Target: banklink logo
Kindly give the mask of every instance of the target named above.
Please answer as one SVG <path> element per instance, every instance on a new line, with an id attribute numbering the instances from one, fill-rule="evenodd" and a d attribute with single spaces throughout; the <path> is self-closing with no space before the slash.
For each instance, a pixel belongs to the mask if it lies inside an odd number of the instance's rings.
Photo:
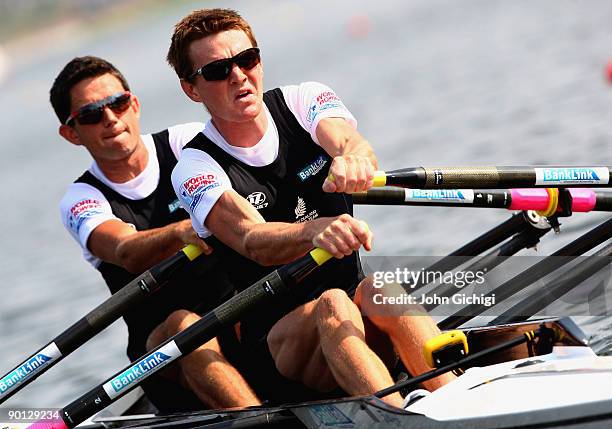
<path id="1" fill-rule="evenodd" d="M 315 175 L 320 172 L 327 163 L 327 159 L 321 154 L 319 157 L 307 166 L 297 174 L 301 181 L 306 181 L 310 177 Z"/>
<path id="2" fill-rule="evenodd" d="M 31 358 L 22 365 L 4 377 L 0 382 L 0 395 L 9 389 L 25 379 L 43 365 L 51 360 L 53 358 L 40 353 Z"/>
<path id="3" fill-rule="evenodd" d="M 124 389 L 136 381 L 142 378 L 155 368 L 168 362 L 172 358 L 169 356 L 159 351 L 148 356 L 129 368 L 127 370 L 110 381 L 113 388 L 117 393 Z"/>
<path id="4" fill-rule="evenodd" d="M 588 182 L 600 180 L 595 171 L 591 169 L 579 168 L 568 168 L 564 169 L 552 169 L 544 170 L 544 182 L 570 181 L 588 181 Z"/>

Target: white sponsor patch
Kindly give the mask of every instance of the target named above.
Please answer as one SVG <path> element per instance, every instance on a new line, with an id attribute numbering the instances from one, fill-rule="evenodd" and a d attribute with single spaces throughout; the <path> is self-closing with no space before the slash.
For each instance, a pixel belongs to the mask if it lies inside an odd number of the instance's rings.
<path id="1" fill-rule="evenodd" d="M 19 385 L 34 376 L 56 359 L 59 359 L 62 355 L 55 343 L 51 343 L 32 356 L 25 362 L 5 376 L 0 381 L 0 398 L 7 394 Z"/>
<path id="2" fill-rule="evenodd" d="M 470 189 L 427 190 L 415 189 L 405 189 L 405 202 L 438 202 L 461 203 L 469 204 L 474 202 L 474 192 Z"/>
<path id="3" fill-rule="evenodd" d="M 535 168 L 536 178 L 536 185 L 553 185 L 586 184 L 608 184 L 610 179 L 609 175 L 609 171 L 607 167 L 570 167 L 568 168 Z"/>
<path id="4" fill-rule="evenodd" d="M 107 382 L 102 386 L 110 399 L 114 399 L 120 396 L 129 390 L 133 386 L 167 365 L 182 355 L 175 342 L 171 341 L 159 349 L 148 354 L 144 357 L 130 366 L 123 372 Z"/>

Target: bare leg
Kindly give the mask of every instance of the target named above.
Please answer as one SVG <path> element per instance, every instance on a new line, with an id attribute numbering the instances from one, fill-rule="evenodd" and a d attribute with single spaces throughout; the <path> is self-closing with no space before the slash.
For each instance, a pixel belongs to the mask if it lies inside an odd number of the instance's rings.
<path id="1" fill-rule="evenodd" d="M 177 379 L 185 387 L 193 391 L 200 400 L 211 408 L 243 407 L 262 404 L 239 372 L 224 358 L 216 337 L 209 341 L 178 361 L 178 370 L 174 374 L 167 372 L 163 375 Z M 151 333 L 147 341 L 147 350 L 151 349 L 165 340 L 190 326 L 200 318 L 197 314 L 184 310 L 179 310 L 174 312 Z"/>
<path id="2" fill-rule="evenodd" d="M 387 369 L 381 360 L 365 343 L 364 325 L 359 310 L 343 290 L 334 289 L 326 291 L 316 300 L 301 306 L 278 321 L 268 335 L 268 344 L 279 372 L 290 379 L 297 380 L 312 388 L 320 390 L 331 390 L 337 382 L 350 395 L 361 395 L 370 394 L 392 385 L 393 381 Z M 402 397 L 397 393 L 383 399 L 389 404 L 400 407 L 402 403 Z"/>
<path id="3" fill-rule="evenodd" d="M 387 305 L 383 308 L 383 304 L 375 304 L 372 298 L 374 293 L 391 292 L 392 285 L 386 285 L 384 289 L 374 289 L 369 276 L 360 283 L 355 295 L 355 302 L 361 308 L 361 312 L 384 333 L 389 336 L 403 363 L 413 376 L 419 375 L 432 369 L 427 365 L 423 356 L 423 346 L 426 341 L 440 334 L 440 330 L 432 319 L 420 305 Z M 422 383 L 428 390 L 432 391 L 453 380 L 455 375 L 448 373 Z"/>

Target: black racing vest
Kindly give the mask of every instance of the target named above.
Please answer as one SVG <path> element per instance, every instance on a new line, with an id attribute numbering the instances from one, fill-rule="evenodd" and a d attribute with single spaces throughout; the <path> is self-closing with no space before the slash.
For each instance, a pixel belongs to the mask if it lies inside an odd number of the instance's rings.
<path id="1" fill-rule="evenodd" d="M 151 331 L 164 320 L 173 310 L 186 309 L 200 313 L 210 310 L 228 298 L 233 291 L 221 270 L 210 270 L 212 259 L 203 256 L 174 276 L 170 283 L 150 297 L 137 308 L 132 309 L 124 317 L 128 327 L 129 337 L 127 352 L 129 358 L 133 361 L 144 354 L 146 340 Z M 74 183 L 86 183 L 96 188 L 103 194 L 110 204 L 113 214 L 126 223 L 132 224 L 140 231 L 161 227 L 188 218 L 188 214 L 179 204 L 171 183 L 171 172 L 177 162 L 176 158 L 170 147 L 168 129 L 152 135 L 155 145 L 160 171 L 159 183 L 155 191 L 144 199 L 132 200 L 123 196 L 106 185 L 87 171 Z M 119 266 L 104 261 L 97 267 L 113 295 L 138 275 L 131 273 Z"/>
<path id="2" fill-rule="evenodd" d="M 322 187 L 331 163 L 331 158 L 300 125 L 285 103 L 281 90 L 277 88 L 264 94 L 264 101 L 270 112 L 279 135 L 279 150 L 277 158 L 271 164 L 261 167 L 250 166 L 226 153 L 202 133 L 198 134 L 185 148 L 202 150 L 212 157 L 228 175 L 234 190 L 256 207 L 265 220 L 291 223 L 302 222 L 319 217 L 335 216 L 346 213 L 352 214 L 352 201 L 344 194 L 323 192 Z M 341 288 L 352 294 L 358 282 L 363 276 L 358 255 L 355 253 L 340 260 L 332 260 L 310 275 L 291 297 L 286 297 L 268 308 L 259 310 L 244 321 L 242 327 L 243 337 L 249 326 L 253 326 L 251 336 L 262 338 L 278 319 L 301 303 L 316 298 L 326 289 Z M 221 259 L 232 282 L 238 290 L 245 288 L 277 267 L 264 267 L 242 256 L 225 246 Z"/>

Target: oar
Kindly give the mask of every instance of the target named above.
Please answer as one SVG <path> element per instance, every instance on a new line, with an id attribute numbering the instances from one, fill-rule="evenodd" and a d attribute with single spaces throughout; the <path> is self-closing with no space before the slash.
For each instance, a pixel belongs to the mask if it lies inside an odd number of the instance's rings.
<path id="1" fill-rule="evenodd" d="M 239 320 L 244 313 L 269 301 L 273 296 L 287 292 L 300 282 L 314 270 L 332 257 L 328 252 L 318 248 L 301 258 L 274 271 L 205 315 L 197 322 L 168 340 L 134 363 L 129 365 L 61 410 L 62 421 L 53 423 L 41 422 L 34 424 L 30 428 L 73 428 L 140 384 L 144 379 L 157 372 L 173 361 L 191 352 L 201 345 L 216 336 L 223 327 L 231 326 Z"/>
<path id="2" fill-rule="evenodd" d="M 484 166 L 482 167 L 415 167 L 385 172 L 380 171 L 375 173 L 374 182 L 374 187 L 389 186 L 397 186 L 410 188 L 433 189 L 477 188 L 489 189 L 548 187 L 612 187 L 611 179 L 611 166 L 542 166 L 538 167 L 522 166 Z"/>
<path id="3" fill-rule="evenodd" d="M 353 203 L 364 205 L 396 205 L 419 206 L 469 207 L 500 208 L 511 210 L 531 210 L 552 213 L 556 212 L 558 199 L 558 190 L 554 188 L 547 189 L 535 188 L 506 189 L 500 190 L 472 189 L 402 189 L 394 187 L 371 189 L 365 192 L 352 194 Z M 573 212 L 612 211 L 612 192 L 605 192 L 584 188 L 568 189 L 571 196 L 571 207 L 566 207 Z"/>
<path id="4" fill-rule="evenodd" d="M 24 361 L 0 378 L 0 404 L 6 400 L 104 329 L 120 317 L 124 315 L 126 311 L 166 284 L 172 275 L 200 255 L 202 251 L 198 246 L 188 245 L 173 256 L 157 264 L 133 280 L 105 301 L 52 340 Z M 206 263 L 213 265 L 212 259 L 207 258 Z"/>
<path id="5" fill-rule="evenodd" d="M 441 259 L 434 263 L 425 270 L 428 272 L 434 272 L 438 271 L 445 272 L 454 269 L 478 255 L 494 247 L 513 235 L 526 229 L 530 229 L 534 225 L 534 221 L 526 212 L 514 213 L 510 218 Z M 428 283 L 420 280 L 414 286 L 415 289 Z"/>
<path id="6" fill-rule="evenodd" d="M 589 257 L 586 261 L 576 265 L 568 272 L 560 275 L 549 281 L 536 292 L 514 305 L 506 311 L 489 323 L 489 325 L 503 324 L 519 322 L 527 319 L 543 309 L 595 274 L 612 263 L 612 242 Z"/>
<path id="7" fill-rule="evenodd" d="M 498 303 L 504 300 L 565 264 L 606 241 L 612 236 L 612 220 L 611 218 L 562 248 L 558 250 L 548 257 L 484 295 L 482 298 L 495 296 Z M 461 309 L 437 324 L 441 329 L 452 329 L 459 326 L 488 309 L 485 305 L 471 304 Z"/>
<path id="8" fill-rule="evenodd" d="M 463 271 L 467 273 L 486 272 L 488 273 L 503 262 L 510 256 L 514 255 L 523 249 L 533 247 L 539 242 L 540 238 L 552 229 L 550 226 L 542 227 L 537 224 L 531 224 L 507 241 L 503 243 L 495 249 L 479 258 L 468 266 Z M 442 297 L 447 297 L 458 291 L 457 287 L 452 284 L 441 284 L 430 292 L 426 292 L 427 295 Z M 438 305 L 433 304 L 422 304 L 426 311 L 430 311 Z M 462 287 L 466 288 L 467 284 Z"/>

